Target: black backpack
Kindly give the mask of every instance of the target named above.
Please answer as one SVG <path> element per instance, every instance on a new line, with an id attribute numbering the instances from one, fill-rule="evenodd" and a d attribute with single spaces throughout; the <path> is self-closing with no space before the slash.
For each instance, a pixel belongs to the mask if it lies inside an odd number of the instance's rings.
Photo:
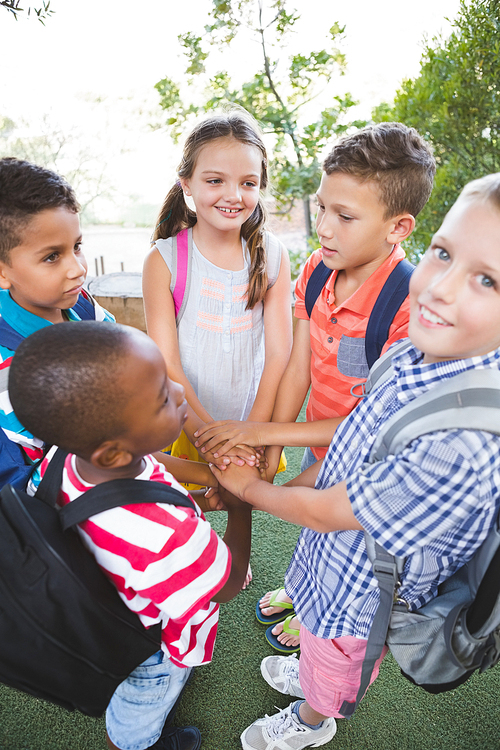
<path id="1" fill-rule="evenodd" d="M 380 356 L 382 349 L 388 338 L 390 327 L 398 310 L 408 294 L 409 282 L 414 267 L 408 260 L 404 259 L 396 265 L 387 279 L 378 296 L 369 318 L 365 336 L 365 351 L 368 367 L 371 368 L 374 363 Z M 328 279 L 333 271 L 321 261 L 313 271 L 308 281 L 305 292 L 305 305 L 307 313 L 310 318 L 315 303 Z"/>
<path id="2" fill-rule="evenodd" d="M 432 694 L 450 691 L 463 683 L 477 670 L 483 672 L 500 661 L 500 511 L 494 526 L 471 560 L 441 584 L 435 597 L 417 611 L 408 611 L 405 603 L 397 597 L 400 574 L 404 567 L 405 559 L 391 556 L 365 531 L 367 551 L 380 592 L 380 600 L 369 634 L 359 690 L 355 702 L 344 702 L 339 712 L 348 719 L 352 715 L 368 687 L 373 668 L 386 642 L 404 677 Z M 389 454 L 396 455 L 413 440 L 426 433 L 450 429 L 473 429 L 500 434 L 500 371 L 491 369 L 467 371 L 444 380 L 410 402 L 392 416 L 382 427 L 374 443 L 369 460 L 372 464 Z M 367 383 L 367 392 L 392 375 L 391 358 L 409 345 L 407 339 L 398 343 L 379 359 L 371 370 Z"/>
<path id="3" fill-rule="evenodd" d="M 73 526 L 91 516 L 110 508 L 136 503 L 166 503 L 193 508 L 193 503 L 186 495 L 165 484 L 133 479 L 118 479 L 98 485 L 59 510 L 55 507 L 66 453 L 59 448 L 51 460 L 34 498 L 8 484 L 0 491 L 0 599 L 2 610 L 0 621 L 0 682 L 70 710 L 77 709 L 90 716 L 101 716 L 117 686 L 140 664 L 160 648 L 161 624 L 146 629 L 135 614 L 124 603 L 93 557 L 85 548 Z"/>

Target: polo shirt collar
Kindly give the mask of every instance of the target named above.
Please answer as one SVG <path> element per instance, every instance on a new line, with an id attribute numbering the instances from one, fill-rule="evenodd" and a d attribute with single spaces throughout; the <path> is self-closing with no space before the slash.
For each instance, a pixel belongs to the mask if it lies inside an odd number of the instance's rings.
<path id="1" fill-rule="evenodd" d="M 335 305 L 335 299 L 334 287 L 338 272 L 337 269 L 332 273 L 326 283 L 325 287 L 327 291 L 327 295 L 330 305 L 334 305 L 334 312 L 343 308 L 348 309 L 363 316 L 367 316 L 367 311 L 372 309 L 383 285 L 396 264 L 405 257 L 404 251 L 398 243 L 380 267 L 376 269 L 364 283 L 347 299 L 340 305 Z"/>
<path id="2" fill-rule="evenodd" d="M 35 331 L 47 326 L 52 325 L 52 323 L 24 309 L 13 300 L 8 290 L 0 290 L 0 314 L 9 325 L 25 338 Z"/>
<path id="3" fill-rule="evenodd" d="M 423 353 L 411 345 L 405 351 L 393 358 L 392 364 L 398 395 L 398 400 L 404 405 L 428 390 L 436 383 L 473 369 L 500 369 L 500 348 L 482 356 L 424 364 L 423 359 Z"/>

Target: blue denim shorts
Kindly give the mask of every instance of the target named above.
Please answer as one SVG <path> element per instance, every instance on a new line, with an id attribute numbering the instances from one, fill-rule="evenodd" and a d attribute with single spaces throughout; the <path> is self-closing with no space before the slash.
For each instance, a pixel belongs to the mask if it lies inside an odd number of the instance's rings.
<path id="1" fill-rule="evenodd" d="M 106 727 L 109 738 L 120 750 L 143 750 L 154 744 L 159 738 L 168 714 L 188 679 L 192 668 L 182 668 L 174 665 L 163 651 L 158 651 L 136 668 L 125 681 L 120 684 L 113 695 L 106 711 Z"/>
<path id="2" fill-rule="evenodd" d="M 305 471 L 308 468 L 318 461 L 317 460 L 312 451 L 311 448 L 307 447 L 304 452 L 300 468 L 301 472 Z"/>

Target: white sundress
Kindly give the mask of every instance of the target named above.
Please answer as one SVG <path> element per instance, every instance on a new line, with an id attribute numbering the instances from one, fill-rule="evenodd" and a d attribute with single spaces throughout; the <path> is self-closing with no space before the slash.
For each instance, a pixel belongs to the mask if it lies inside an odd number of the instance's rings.
<path id="1" fill-rule="evenodd" d="M 193 243 L 189 296 L 181 319 L 178 325 L 178 338 L 182 367 L 201 404 L 215 420 L 224 419 L 246 420 L 253 405 L 263 370 L 265 357 L 263 313 L 263 301 L 259 302 L 252 310 L 246 310 L 249 266 L 249 255 L 246 249 L 246 243 L 242 240 L 244 268 L 238 271 L 231 271 L 218 267 L 206 259 Z M 266 232 L 268 289 L 276 282 L 279 273 L 283 244 L 273 235 Z M 172 272 L 172 238 L 157 240 L 155 244 L 168 267 Z"/>

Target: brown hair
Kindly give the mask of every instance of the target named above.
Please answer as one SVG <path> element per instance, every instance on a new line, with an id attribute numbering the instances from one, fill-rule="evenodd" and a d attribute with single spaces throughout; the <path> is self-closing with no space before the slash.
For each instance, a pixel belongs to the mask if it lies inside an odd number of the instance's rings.
<path id="1" fill-rule="evenodd" d="M 23 232 L 36 214 L 48 209 L 63 207 L 77 214 L 80 208 L 73 189 L 61 176 L 52 171 L 29 162 L 10 157 L 0 159 L 0 261 L 9 263 L 11 250 L 22 243 Z"/>
<path id="2" fill-rule="evenodd" d="M 200 151 L 206 144 L 216 139 L 229 138 L 258 148 L 261 154 L 261 165 L 260 186 L 263 191 L 268 185 L 267 162 L 267 153 L 256 122 L 243 110 L 235 110 L 225 114 L 215 115 L 205 119 L 198 124 L 187 138 L 184 148 L 182 159 L 177 171 L 178 178 L 189 179 L 193 174 Z M 267 288 L 266 252 L 264 238 L 264 228 L 268 213 L 260 197 L 256 209 L 241 227 L 242 237 L 246 240 L 250 258 L 249 284 L 247 309 L 252 309 L 265 295 Z M 152 239 L 153 244 L 157 239 L 174 236 L 185 228 L 193 227 L 197 220 L 196 213 L 189 208 L 185 201 L 181 185 L 178 180 L 172 187 L 166 197 L 158 217 Z"/>
<path id="3" fill-rule="evenodd" d="M 408 127 L 400 123 L 388 123 L 384 122 L 366 127 L 351 135 L 346 136 L 338 142 L 322 164 L 327 175 L 337 172 L 349 174 L 363 181 L 372 180 L 379 184 L 381 202 L 386 206 L 384 220 L 406 212 L 416 217 L 427 201 L 431 193 L 436 167 L 431 148 L 414 128 Z"/>

